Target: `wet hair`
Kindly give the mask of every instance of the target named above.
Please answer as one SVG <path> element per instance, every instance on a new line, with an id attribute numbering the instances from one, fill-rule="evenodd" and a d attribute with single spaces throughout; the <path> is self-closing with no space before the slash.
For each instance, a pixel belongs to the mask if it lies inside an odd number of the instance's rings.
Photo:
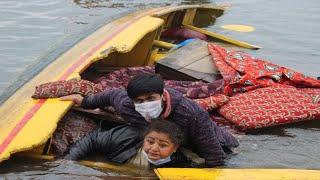
<path id="1" fill-rule="evenodd" d="M 184 136 L 182 131 L 179 126 L 169 120 L 166 120 L 159 118 L 152 120 L 144 134 L 144 137 L 148 135 L 150 132 L 155 131 L 155 132 L 167 134 L 171 141 L 176 145 L 181 145 L 184 139 Z"/>
<path id="2" fill-rule="evenodd" d="M 139 96 L 151 93 L 163 94 L 164 84 L 164 82 L 160 75 L 156 74 L 149 74 L 143 73 L 145 74 L 140 74 L 135 76 L 128 82 L 127 89 L 128 96 L 132 99 L 133 99 Z"/>

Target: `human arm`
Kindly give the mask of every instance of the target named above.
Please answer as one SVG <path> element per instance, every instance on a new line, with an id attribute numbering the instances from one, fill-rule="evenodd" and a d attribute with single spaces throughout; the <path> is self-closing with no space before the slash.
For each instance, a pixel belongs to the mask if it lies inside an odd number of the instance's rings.
<path id="1" fill-rule="evenodd" d="M 218 166 L 223 165 L 225 157 L 225 154 L 221 145 L 219 141 L 217 132 L 217 128 L 219 128 L 210 118 L 207 112 L 198 107 L 196 107 L 192 110 L 196 111 L 194 113 L 194 117 L 189 126 L 189 133 L 190 137 L 193 147 L 195 147 L 196 153 L 201 157 L 205 159 L 205 166 L 210 167 Z"/>
<path id="2" fill-rule="evenodd" d="M 117 89 L 113 90 L 103 91 L 101 92 L 93 95 L 82 97 L 81 95 L 77 94 L 61 97 L 60 100 L 68 101 L 72 101 L 74 102 L 76 106 L 81 106 L 82 108 L 89 109 L 103 108 L 109 106 L 113 106 L 113 107 L 118 104 L 126 98 L 127 98 L 127 94 L 126 94 L 125 90 Z"/>
<path id="3" fill-rule="evenodd" d="M 75 143 L 70 149 L 69 151 L 64 158 L 64 159 L 73 160 L 78 160 L 83 158 L 87 156 L 89 153 L 102 150 L 107 151 L 110 143 L 109 141 L 111 135 L 109 131 L 100 131 L 100 129 L 97 129 L 80 140 Z"/>
<path id="4" fill-rule="evenodd" d="M 126 91 L 122 89 L 115 89 L 113 90 L 103 91 L 99 93 L 89 96 L 84 97 L 81 103 L 81 107 L 85 108 L 86 109 L 91 109 L 100 108 L 102 109 L 108 106 L 111 106 L 117 109 L 116 105 L 117 106 L 121 105 L 128 97 Z"/>

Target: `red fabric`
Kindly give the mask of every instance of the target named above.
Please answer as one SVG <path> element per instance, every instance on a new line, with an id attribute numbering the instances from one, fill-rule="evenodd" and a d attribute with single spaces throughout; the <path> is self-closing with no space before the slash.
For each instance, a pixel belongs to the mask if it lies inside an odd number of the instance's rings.
<path id="1" fill-rule="evenodd" d="M 192 30 L 185 28 L 176 28 L 174 29 L 169 29 L 163 32 L 162 31 L 162 36 L 165 37 L 173 37 L 185 39 L 196 38 L 196 39 L 207 40 L 207 36 L 205 34 Z"/>
<path id="2" fill-rule="evenodd" d="M 101 85 L 104 90 L 114 89 L 119 88 L 125 88 L 130 79 L 136 75 L 146 73 L 155 73 L 154 66 L 144 66 L 142 67 L 134 67 L 122 68 L 118 70 L 112 72 L 100 77 L 93 81 L 94 83 L 99 84 Z"/>
<path id="3" fill-rule="evenodd" d="M 320 88 L 299 88 L 299 90 L 303 93 L 305 93 L 312 97 L 314 103 L 320 103 Z"/>
<path id="4" fill-rule="evenodd" d="M 94 121 L 89 118 L 82 115 L 77 112 L 69 111 L 58 124 L 57 129 L 54 133 L 52 137 L 52 147 L 53 153 L 58 155 L 62 155 L 67 151 L 69 147 L 77 141 L 97 128 L 97 126 Z"/>
<path id="5" fill-rule="evenodd" d="M 248 54 L 242 52 L 232 51 L 227 50 L 217 45 L 209 44 L 208 47 L 211 54 L 213 58 L 215 65 L 217 66 L 225 81 L 224 93 L 228 95 L 232 95 L 240 92 L 244 92 L 263 87 L 289 85 L 296 87 L 320 88 L 320 81 L 304 75 L 287 68 L 279 66 L 251 56 Z"/>
<path id="6" fill-rule="evenodd" d="M 215 94 L 222 93 L 223 87 L 225 82 L 221 79 L 210 83 L 206 83 L 199 81 L 195 82 L 191 81 L 185 81 L 165 80 L 165 87 L 169 87 L 174 89 L 182 93 L 187 97 L 193 99 L 201 98 L 205 98 Z M 155 73 L 154 66 L 145 66 L 141 67 L 134 67 L 122 68 L 119 70 L 110 73 L 101 77 L 100 77 L 93 81 L 94 83 L 101 84 L 104 90 L 119 88 L 125 88 L 129 80 L 136 75 L 144 73 Z"/>
<path id="7" fill-rule="evenodd" d="M 224 83 L 223 79 L 221 79 L 215 81 L 211 83 L 206 83 L 199 81 L 194 82 L 192 81 L 179 81 L 169 80 L 165 80 L 165 86 L 168 87 L 172 88 L 180 92 L 185 96 L 191 99 L 195 99 L 204 98 L 217 94 L 219 94 L 223 93 Z"/>
<path id="8" fill-rule="evenodd" d="M 36 99 L 45 98 L 54 98 L 68 95 L 73 94 L 90 95 L 105 90 L 109 90 L 119 88 L 125 88 L 129 80 L 134 76 L 143 73 L 154 73 L 154 67 L 150 66 L 146 66 L 142 67 L 137 67 L 123 68 L 98 78 L 92 82 L 85 80 L 75 80 L 51 82 L 40 85 L 36 87 L 36 91 L 32 97 Z M 224 82 L 222 79 L 214 82 L 210 83 L 187 81 L 183 81 L 165 80 L 165 87 L 169 87 L 174 89 L 180 92 L 185 96 L 192 99 L 205 98 L 218 93 L 222 93 Z"/>
<path id="9" fill-rule="evenodd" d="M 223 105 L 229 101 L 229 97 L 225 95 L 221 94 L 216 94 L 218 95 L 214 95 L 207 98 L 199 99 L 195 99 L 196 102 L 203 108 L 207 111 L 212 111 L 212 110 L 222 106 Z"/>
<path id="10" fill-rule="evenodd" d="M 299 89 L 292 87 L 268 87 L 254 90 L 245 93 L 241 93 L 234 96 L 230 97 L 230 101 L 219 109 L 219 113 L 227 119 L 237 125 L 242 130 L 259 128 L 302 121 L 316 119 L 320 119 L 320 103 L 316 103 L 312 97 L 308 94 L 303 92 L 303 89 Z"/>
<path id="11" fill-rule="evenodd" d="M 82 80 L 72 79 L 73 80 L 64 81 L 66 80 L 61 81 L 51 82 L 43 84 L 37 86 L 32 98 L 38 99 L 43 98 L 53 98 L 60 97 L 72 94 L 80 94 L 84 96 L 89 95 L 91 95 L 102 91 L 103 89 L 101 85 L 100 84 L 96 84 L 86 80 Z"/>

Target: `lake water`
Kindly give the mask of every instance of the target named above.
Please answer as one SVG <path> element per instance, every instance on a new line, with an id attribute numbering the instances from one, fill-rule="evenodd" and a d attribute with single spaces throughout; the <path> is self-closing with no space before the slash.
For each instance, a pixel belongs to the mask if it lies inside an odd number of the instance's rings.
<path id="1" fill-rule="evenodd" d="M 24 1 L 16 0 L 0 0 L 0 94 L 11 91 L 15 88 L 13 82 L 24 83 L 33 72 L 27 70 L 39 63 L 49 63 L 50 58 L 55 57 L 108 21 L 128 12 L 144 8 L 174 4 L 188 4 L 207 3 L 211 1 L 191 0 L 180 1 L 166 0 L 162 1 L 124 0 L 119 1 L 101 0 L 28 0 Z M 263 47 L 258 51 L 250 50 L 246 51 L 257 57 L 263 58 L 280 65 L 286 66 L 313 77 L 320 77 L 320 32 L 320 3 L 315 0 L 284 0 L 280 1 L 258 0 L 236 0 L 224 1 L 220 0 L 216 3 L 226 3 L 232 5 L 213 27 L 208 28 L 212 30 Z M 318 121 L 269 129 L 240 137 L 241 146 L 237 150 L 238 154 L 229 157 L 226 167 L 233 167 L 297 168 L 320 169 L 320 149 L 318 145 L 320 141 L 320 125 Z M 23 161 L 13 161 L 0 165 L 0 176 L 10 179 L 23 178 L 33 178 L 48 179 L 65 178 L 69 179 L 78 178 L 86 179 L 90 177 L 95 179 L 117 174 L 111 172 L 94 169 L 76 164 L 67 164 L 56 162 L 45 162 L 25 160 Z M 248 33 L 243 33 L 225 30 L 219 27 L 227 24 L 240 24 L 254 26 L 256 31 Z M 4 100 L 6 95 L 0 96 Z"/>

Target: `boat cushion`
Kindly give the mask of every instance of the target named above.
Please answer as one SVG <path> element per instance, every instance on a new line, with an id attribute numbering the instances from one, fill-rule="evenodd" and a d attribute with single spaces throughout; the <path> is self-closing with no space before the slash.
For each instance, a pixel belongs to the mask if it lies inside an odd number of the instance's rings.
<path id="1" fill-rule="evenodd" d="M 200 99 L 195 99 L 195 100 L 198 104 L 200 106 L 206 110 L 206 111 L 210 111 L 219 107 L 220 107 L 229 101 L 229 97 L 225 95 L 221 94 L 217 94 L 206 98 Z"/>
<path id="2" fill-rule="evenodd" d="M 82 80 L 73 79 L 65 81 L 65 80 L 47 83 L 36 86 L 36 90 L 32 96 L 32 98 L 36 99 L 45 98 L 55 98 L 64 96 L 72 94 L 80 94 L 86 96 L 86 95 L 90 95 L 95 93 L 100 92 L 103 90 L 101 85 L 100 84 L 96 84 L 86 80 Z"/>
<path id="3" fill-rule="evenodd" d="M 308 93 L 304 93 L 304 89 L 299 89 L 288 86 L 283 86 L 281 87 L 270 87 L 262 88 L 243 93 L 238 94 L 230 98 L 229 102 L 224 105 L 219 109 L 219 113 L 232 122 L 242 130 L 259 128 L 271 126 L 315 119 L 320 119 L 320 105 L 319 101 L 315 101 L 314 95 L 319 92 L 314 91 L 307 89 Z"/>

